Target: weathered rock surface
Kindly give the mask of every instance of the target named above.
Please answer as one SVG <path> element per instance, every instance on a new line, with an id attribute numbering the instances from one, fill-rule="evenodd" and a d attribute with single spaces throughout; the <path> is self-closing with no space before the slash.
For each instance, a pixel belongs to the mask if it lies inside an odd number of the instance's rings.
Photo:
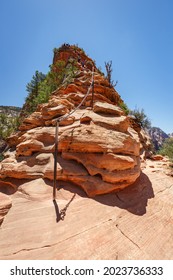
<path id="1" fill-rule="evenodd" d="M 152 139 L 151 139 L 149 134 L 148 131 L 145 130 L 136 122 L 134 117 L 133 116 L 129 116 L 129 121 L 132 128 L 137 132 L 139 140 L 140 140 L 140 154 L 141 160 L 145 160 L 147 158 L 151 158 L 151 157 L 153 154 L 153 148 Z"/>
<path id="2" fill-rule="evenodd" d="M 173 178 L 165 175 L 168 169 L 165 165 L 166 161 L 153 161 L 147 160 L 142 167 L 143 171 L 137 181 L 131 186 L 119 192 L 98 196 L 93 199 L 89 199 L 81 189 L 70 183 L 64 182 L 57 182 L 60 189 L 57 193 L 57 197 L 56 202 L 52 203 L 52 182 L 41 179 L 36 179 L 32 181 L 20 184 L 17 192 L 11 195 L 13 206 L 6 216 L 1 226 L 0 235 L 0 259 L 8 260 L 29 259 L 44 260 L 51 259 L 71 259 L 75 260 L 80 259 L 109 260 L 113 259 L 128 260 L 149 260 L 154 259 L 173 260 L 173 242 L 172 238 L 173 226 L 173 217 L 172 215 L 173 203 L 172 197 L 173 193 Z M 63 210 L 64 220 L 60 219 L 60 210 Z M 154 168 L 149 167 L 154 164 Z"/>
<path id="3" fill-rule="evenodd" d="M 4 217 L 8 212 L 12 205 L 12 201 L 9 196 L 4 194 L 5 193 L 0 192 L 0 225 L 2 224 Z M 1 191 L 1 187 L 0 185 L 0 189 Z"/>
<path id="4" fill-rule="evenodd" d="M 133 183 L 140 176 L 140 144 L 139 137 L 130 125 L 129 119 L 118 105 L 122 100 L 114 88 L 110 86 L 107 79 L 101 75 L 95 66 L 94 62 L 85 55 L 78 49 L 70 47 L 66 48 L 61 51 L 56 53 L 54 59 L 54 63 L 58 62 L 58 57 L 66 60 L 79 57 L 86 62 L 84 68 L 79 61 L 77 64 L 78 69 L 75 78 L 68 85 L 60 87 L 52 93 L 48 103 L 42 104 L 38 106 L 36 111 L 26 118 L 20 126 L 19 130 L 16 134 L 9 137 L 8 143 L 11 148 L 6 154 L 6 158 L 0 163 L 0 178 L 8 180 L 8 178 L 25 179 L 47 178 L 53 180 L 54 159 L 53 155 L 55 148 L 55 126 L 57 118 L 61 118 L 58 137 L 58 154 L 57 179 L 66 182 L 71 182 L 82 188 L 86 192 L 88 196 L 93 196 L 110 192 L 124 188 Z M 82 101 L 91 85 L 93 74 L 94 76 L 94 95 L 90 92 L 81 107 L 76 110 L 73 109 Z"/>
<path id="5" fill-rule="evenodd" d="M 161 155 L 157 154 L 158 155 L 154 155 L 150 158 L 153 160 L 160 161 L 158 160 L 163 160 L 165 158 Z"/>
<path id="6" fill-rule="evenodd" d="M 71 47 L 66 44 L 61 50 L 55 52 L 54 65 L 59 60 L 64 60 L 65 64 L 71 59 L 77 59 L 77 68 L 76 76 L 65 86 L 64 84 L 52 93 L 48 103 L 39 105 L 34 113 L 24 119 L 17 133 L 9 137 L 8 142 L 10 148 L 5 154 L 5 158 L 0 164 L 0 259 L 144 259 L 172 259 L 173 253 L 173 244 L 172 237 L 173 227 L 172 212 L 173 178 L 169 175 L 168 162 L 163 159 L 159 161 L 143 161 L 140 167 L 140 157 L 144 152 L 147 139 L 138 127 L 124 114 L 119 105 L 122 101 L 119 95 L 109 84 L 107 79 L 99 73 L 93 61 L 89 58 L 78 48 Z M 52 199 L 55 141 L 55 126 L 57 118 L 61 118 L 58 131 L 57 174 L 57 194 L 56 201 Z M 93 74 L 94 70 L 94 96 L 91 92 L 86 98 L 86 94 L 91 84 Z M 85 97 L 83 105 L 68 116 L 83 99 Z"/>
<path id="7" fill-rule="evenodd" d="M 94 106 L 93 107 L 93 111 L 96 113 L 100 113 L 116 116 L 120 116 L 124 115 L 124 113 L 122 109 L 121 109 L 117 106 L 101 102 L 95 102 Z"/>
<path id="8" fill-rule="evenodd" d="M 115 117 L 107 116 L 109 117 L 102 116 L 91 111 L 84 113 L 80 120 L 81 123 L 90 123 L 91 121 L 95 124 L 99 126 L 101 126 L 110 129 L 117 130 L 120 132 L 127 132 L 127 130 L 129 126 L 128 120 L 126 116 L 117 117 L 113 116 Z"/>

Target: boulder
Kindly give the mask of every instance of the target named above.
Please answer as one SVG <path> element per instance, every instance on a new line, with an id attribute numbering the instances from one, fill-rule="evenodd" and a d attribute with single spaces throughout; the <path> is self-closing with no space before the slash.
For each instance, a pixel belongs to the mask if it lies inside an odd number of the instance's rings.
<path id="1" fill-rule="evenodd" d="M 131 137 L 127 133 L 123 133 L 115 130 L 111 130 L 95 125 L 96 124 L 84 125 L 83 124 L 79 127 L 75 128 L 66 130 L 60 135 L 59 140 L 59 149 L 62 153 L 64 151 L 75 152 L 92 153 L 104 153 L 111 152 L 119 154 L 134 155 L 139 156 L 139 143 Z"/>
<path id="2" fill-rule="evenodd" d="M 89 122 L 91 121 L 95 124 L 99 126 L 101 126 L 109 129 L 116 130 L 122 132 L 126 132 L 129 126 L 128 119 L 126 116 L 117 117 L 109 116 L 103 116 L 95 113 L 91 111 L 89 111 L 84 114 L 83 115 L 80 120 L 81 123 Z"/>
<path id="3" fill-rule="evenodd" d="M 53 118 L 55 117 L 59 117 L 63 115 L 64 115 L 69 112 L 68 108 L 64 105 L 59 105 L 57 106 L 52 108 L 48 107 L 44 107 L 42 110 L 43 118 L 44 120 L 48 120 Z"/>
<path id="4" fill-rule="evenodd" d="M 44 125 L 44 121 L 41 113 L 39 112 L 35 112 L 31 114 L 31 115 L 24 119 L 23 123 L 21 124 L 19 128 L 21 131 L 26 130 L 28 130 L 38 126 L 42 126 Z"/>
<path id="5" fill-rule="evenodd" d="M 164 159 L 164 156 L 157 154 L 158 155 L 153 155 L 152 154 L 151 159 L 155 161 L 160 161 Z"/>
<path id="6" fill-rule="evenodd" d="M 115 116 L 120 116 L 124 115 L 124 113 L 122 109 L 120 107 L 113 105 L 101 102 L 97 102 L 99 101 L 95 102 L 93 109 L 94 112 L 97 113 L 109 114 Z"/>

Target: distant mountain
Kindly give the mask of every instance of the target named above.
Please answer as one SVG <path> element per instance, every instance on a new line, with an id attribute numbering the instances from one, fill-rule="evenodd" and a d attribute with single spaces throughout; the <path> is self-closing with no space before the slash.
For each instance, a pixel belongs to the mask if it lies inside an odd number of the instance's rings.
<path id="1" fill-rule="evenodd" d="M 170 137 L 168 134 L 167 134 L 161 129 L 157 127 L 153 127 L 151 128 L 150 128 L 148 132 L 149 132 L 149 135 L 151 138 L 155 148 L 155 150 L 159 150 L 163 144 L 165 140 L 166 139 Z"/>
<path id="2" fill-rule="evenodd" d="M 20 107 L 10 106 L 2 106 L 1 104 L 0 109 L 0 114 L 4 114 L 9 117 L 12 117 L 19 116 L 21 109 Z"/>

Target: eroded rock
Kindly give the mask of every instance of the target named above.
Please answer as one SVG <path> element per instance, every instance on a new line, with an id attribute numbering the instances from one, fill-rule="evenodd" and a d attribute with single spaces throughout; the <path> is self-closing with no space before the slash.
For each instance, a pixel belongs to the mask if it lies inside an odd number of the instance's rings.
<path id="1" fill-rule="evenodd" d="M 25 119 L 19 128 L 19 132 L 9 138 L 9 144 L 12 149 L 6 155 L 5 160 L 1 162 L 0 173 L 0 178 L 32 179 L 47 178 L 53 181 L 54 165 L 55 137 L 55 127 L 58 119 L 63 117 L 59 124 L 58 137 L 58 149 L 57 180 L 61 180 L 64 182 L 71 182 L 82 188 L 86 192 L 88 196 L 93 196 L 118 190 L 132 184 L 140 176 L 140 165 L 139 161 L 140 153 L 140 144 L 139 137 L 135 130 L 131 127 L 129 119 L 118 105 L 122 102 L 121 98 L 114 88 L 110 86 L 108 81 L 97 69 L 94 62 L 82 53 L 77 55 L 76 50 L 70 47 L 55 54 L 54 63 L 58 62 L 58 57 L 64 60 L 66 66 L 69 62 L 69 59 L 75 61 L 77 69 L 76 76 L 65 86 L 66 79 L 52 94 L 48 102 L 37 107 L 37 110 Z M 77 59 L 80 55 L 86 61 L 81 64 L 81 59 Z M 76 110 L 75 109 L 85 97 L 85 99 L 81 106 Z M 94 87 L 92 87 L 92 77 L 94 77 Z"/>
<path id="2" fill-rule="evenodd" d="M 12 205 L 12 201 L 9 196 L 5 194 L 0 192 L 0 225 L 1 225 L 3 221 L 5 216 L 8 212 L 10 209 Z M 0 183 L 1 185 L 1 181 Z"/>

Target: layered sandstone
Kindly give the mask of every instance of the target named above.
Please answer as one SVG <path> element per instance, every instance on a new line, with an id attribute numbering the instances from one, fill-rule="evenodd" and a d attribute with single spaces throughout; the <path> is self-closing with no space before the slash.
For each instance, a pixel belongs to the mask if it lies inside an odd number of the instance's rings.
<path id="1" fill-rule="evenodd" d="M 109 84 L 106 78 L 99 73 L 93 61 L 78 49 L 66 46 L 55 53 L 54 62 L 61 59 L 67 62 L 71 57 L 85 61 L 85 65 L 78 61 L 78 69 L 72 82 L 65 86 L 60 87 L 52 93 L 48 103 L 39 105 L 36 111 L 26 118 L 21 125 L 18 132 L 8 138 L 9 150 L 5 153 L 5 158 L 0 164 L 0 259 L 6 260 L 31 259 L 103 259 L 172 259 L 173 253 L 172 235 L 173 227 L 171 212 L 172 206 L 173 179 L 168 167 L 169 163 L 167 159 L 155 158 L 146 161 L 140 166 L 140 157 L 148 143 L 146 136 L 124 113 L 119 106 L 122 101 L 119 95 Z M 56 200 L 52 201 L 52 185 L 54 165 L 55 139 L 55 130 L 56 120 L 61 117 L 66 117 L 59 122 L 58 142 L 57 185 L 58 190 Z M 94 73 L 94 101 L 91 91 L 80 108 L 75 109 L 86 95 L 92 80 L 92 69 Z M 88 195 L 93 199 L 87 199 Z M 74 110 L 73 114 L 68 114 Z"/>
<path id="2" fill-rule="evenodd" d="M 63 85 L 53 92 L 48 103 L 39 105 L 36 111 L 26 118 L 24 120 L 16 134 L 9 137 L 8 142 L 11 148 L 6 154 L 6 158 L 1 162 L 0 169 L 0 179 L 8 181 L 8 178 L 25 179 L 35 179 L 40 178 L 53 180 L 55 140 L 55 126 L 57 118 L 65 117 L 60 123 L 58 138 L 58 152 L 57 179 L 66 182 L 71 182 L 82 188 L 86 192 L 89 197 L 122 189 L 132 184 L 139 177 L 140 171 L 139 157 L 140 155 L 140 142 L 137 134 L 130 125 L 129 119 L 118 105 L 123 101 L 113 87 L 110 86 L 107 80 L 97 69 L 93 61 L 78 49 L 68 46 L 55 53 L 54 60 L 55 66 L 57 60 L 62 59 L 67 63 L 69 59 L 74 59 L 80 56 L 80 60 L 77 63 L 78 68 L 72 82 L 65 86 Z M 81 106 L 76 111 L 75 109 L 83 99 L 91 86 L 93 75 L 94 77 L 94 87 Z M 85 61 L 85 65 L 81 64 L 81 60 Z"/>

